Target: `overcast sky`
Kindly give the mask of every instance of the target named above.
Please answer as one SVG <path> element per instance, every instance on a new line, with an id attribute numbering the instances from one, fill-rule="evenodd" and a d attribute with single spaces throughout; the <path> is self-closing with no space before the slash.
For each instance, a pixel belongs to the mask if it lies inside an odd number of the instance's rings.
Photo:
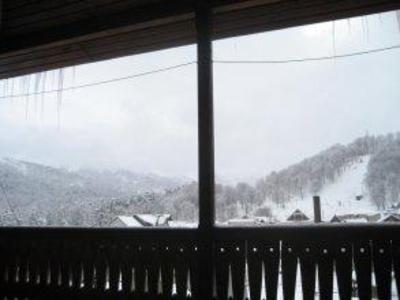
<path id="1" fill-rule="evenodd" d="M 216 147 L 216 170 L 218 178 L 229 181 L 254 179 L 299 161 L 336 143 L 347 143 L 364 134 L 377 134 L 400 131 L 400 90 L 400 49 L 343 59 L 283 64 L 258 64 L 244 65 L 214 64 Z M 9 157 L 69 168 L 93 167 L 100 168 L 124 168 L 139 172 L 150 172 L 171 176 L 197 177 L 197 141 L 196 64 L 179 69 L 62 94 L 59 121 L 57 115 L 57 95 L 10 99 L 0 99 L 0 157 Z M 222 40 L 214 43 L 214 60 L 282 60 L 337 55 L 374 49 L 400 44 L 400 31 L 395 12 L 358 18 Z M 189 46 L 80 66 L 65 70 L 64 86 L 79 85 L 142 72 L 196 60 L 196 46 Z M 46 89 L 57 87 L 57 78 L 48 73 Z M 21 92 L 22 80 L 15 80 L 13 93 Z M 10 94 L 12 82 L 2 83 Z M 33 92 L 34 82 L 32 77 L 30 86 Z"/>

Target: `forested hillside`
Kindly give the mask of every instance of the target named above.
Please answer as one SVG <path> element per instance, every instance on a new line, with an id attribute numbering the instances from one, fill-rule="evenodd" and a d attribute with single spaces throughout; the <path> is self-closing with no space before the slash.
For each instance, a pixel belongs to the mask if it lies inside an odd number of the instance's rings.
<path id="1" fill-rule="evenodd" d="M 72 171 L 4 158 L 0 163 L 0 225 L 61 225 L 108 226 L 117 215 L 131 215 L 137 213 L 169 213 L 177 220 L 196 222 L 198 213 L 198 186 L 196 182 L 174 179 L 148 174 L 138 174 L 124 170 L 112 171 L 100 171 L 88 170 Z M 320 193 L 328 185 L 336 182 L 347 170 L 367 157 L 369 158 L 363 182 L 367 198 L 378 210 L 382 210 L 400 202 L 400 133 L 376 136 L 366 135 L 355 140 L 347 145 L 334 145 L 328 149 L 282 170 L 271 173 L 260 179 L 254 186 L 244 182 L 233 185 L 216 185 L 217 220 L 222 221 L 248 215 L 274 215 L 273 204 L 284 206 L 294 200 L 309 198 Z"/>
<path id="2" fill-rule="evenodd" d="M 399 195 L 400 181 L 398 180 L 400 173 L 400 133 L 377 136 L 373 136 L 367 135 L 358 139 L 347 145 L 335 145 L 320 153 L 278 172 L 273 172 L 261 180 L 257 184 L 257 190 L 261 193 L 263 198 L 279 203 L 283 203 L 289 201 L 295 197 L 301 197 L 318 194 L 324 185 L 331 182 L 335 182 L 352 163 L 367 155 L 371 156 L 365 182 L 371 201 L 379 207 L 383 208 L 399 201 Z"/>

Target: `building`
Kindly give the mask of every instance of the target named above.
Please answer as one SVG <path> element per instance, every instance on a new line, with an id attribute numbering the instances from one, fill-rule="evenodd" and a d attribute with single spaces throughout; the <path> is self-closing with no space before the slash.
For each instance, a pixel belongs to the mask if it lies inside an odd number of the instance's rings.
<path id="1" fill-rule="evenodd" d="M 132 216 L 119 216 L 111 222 L 110 227 L 131 227 L 135 228 L 142 227 L 169 227 L 169 223 L 172 219 L 171 215 L 167 214 L 155 214 L 157 215 L 149 214 L 136 214 Z"/>
<path id="2" fill-rule="evenodd" d="M 385 223 L 396 223 L 400 222 L 400 214 L 392 213 L 382 217 L 378 222 Z"/>
<path id="3" fill-rule="evenodd" d="M 372 214 L 362 213 L 355 213 L 353 214 L 335 215 L 331 218 L 330 223 L 362 223 L 375 222 L 379 221 L 380 217 L 379 213 Z"/>
<path id="4" fill-rule="evenodd" d="M 310 218 L 305 215 L 300 209 L 296 209 L 287 219 L 287 221 L 295 222 L 299 222 L 310 221 Z"/>

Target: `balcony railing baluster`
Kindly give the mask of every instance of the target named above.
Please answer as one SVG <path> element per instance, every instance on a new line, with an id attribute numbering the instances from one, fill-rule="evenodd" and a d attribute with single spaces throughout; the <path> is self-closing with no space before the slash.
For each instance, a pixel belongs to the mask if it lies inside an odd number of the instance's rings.
<path id="1" fill-rule="evenodd" d="M 34 229 L 0 228 L 0 299 L 179 299 L 200 299 L 199 257 L 203 250 L 198 242 L 198 233 L 196 229 L 180 230 L 142 230 L 38 228 Z M 244 299 L 248 293 L 251 299 L 277 299 L 282 296 L 286 299 L 316 299 L 348 299 L 355 296 L 361 299 L 396 299 L 400 272 L 399 254 L 400 242 L 399 228 L 395 226 L 321 226 L 247 228 L 215 228 L 214 248 L 216 299 Z"/>

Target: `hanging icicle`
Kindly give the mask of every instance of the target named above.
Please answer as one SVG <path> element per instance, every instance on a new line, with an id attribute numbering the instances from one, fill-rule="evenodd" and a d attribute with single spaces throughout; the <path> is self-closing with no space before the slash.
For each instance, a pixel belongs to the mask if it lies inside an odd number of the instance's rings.
<path id="1" fill-rule="evenodd" d="M 366 32 L 366 40 L 368 44 L 369 42 L 369 25 L 368 16 L 363 17 L 365 18 Z"/>
<path id="2" fill-rule="evenodd" d="M 38 74 L 34 74 L 34 109 L 35 117 L 37 117 L 38 113 L 38 94 L 40 91 L 40 85 L 41 81 L 42 73 L 36 73 Z"/>
<path id="3" fill-rule="evenodd" d="M 336 34 L 335 21 L 332 21 L 332 43 L 333 57 L 337 56 L 336 55 Z"/>
<path id="4" fill-rule="evenodd" d="M 397 20 L 399 32 L 400 34 L 400 10 L 397 10 L 396 13 Z"/>
<path id="5" fill-rule="evenodd" d="M 58 79 L 57 90 L 57 127 L 59 131 L 60 129 L 60 119 L 61 115 L 62 97 L 62 93 L 64 82 L 64 69 L 62 68 L 58 70 L 58 76 L 57 81 Z"/>
<path id="6" fill-rule="evenodd" d="M 349 18 L 348 17 L 347 22 L 348 34 L 351 35 L 352 34 L 351 23 L 351 19 Z"/>
<path id="7" fill-rule="evenodd" d="M 47 71 L 44 71 L 43 73 L 41 85 L 41 89 L 42 95 L 41 93 L 40 107 L 40 111 L 41 121 L 45 120 L 44 119 L 45 100 L 44 102 L 44 100 L 45 94 L 43 93 L 46 89 L 47 75 Z"/>

